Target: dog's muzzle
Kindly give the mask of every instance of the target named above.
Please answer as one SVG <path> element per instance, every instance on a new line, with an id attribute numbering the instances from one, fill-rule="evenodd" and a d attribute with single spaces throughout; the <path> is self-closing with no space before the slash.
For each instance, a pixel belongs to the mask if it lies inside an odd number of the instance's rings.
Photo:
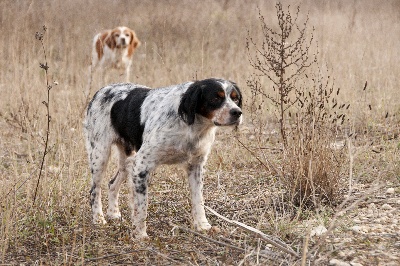
<path id="1" fill-rule="evenodd" d="M 241 124 L 242 120 L 242 112 L 240 108 L 234 108 L 229 111 L 229 121 L 226 123 L 221 124 L 221 123 L 215 121 L 214 124 L 217 126 L 226 126 L 237 125 Z"/>

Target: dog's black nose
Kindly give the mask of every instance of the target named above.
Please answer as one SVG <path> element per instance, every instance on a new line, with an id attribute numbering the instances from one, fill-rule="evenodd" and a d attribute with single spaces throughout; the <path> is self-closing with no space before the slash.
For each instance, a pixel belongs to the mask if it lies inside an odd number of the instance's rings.
<path id="1" fill-rule="evenodd" d="M 241 116 L 242 112 L 239 108 L 235 108 L 230 110 L 230 115 L 234 117 L 238 117 L 237 118 Z"/>

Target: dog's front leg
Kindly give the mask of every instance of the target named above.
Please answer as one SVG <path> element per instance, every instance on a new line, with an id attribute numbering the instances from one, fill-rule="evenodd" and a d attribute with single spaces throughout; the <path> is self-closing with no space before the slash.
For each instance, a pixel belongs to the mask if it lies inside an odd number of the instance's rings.
<path id="1" fill-rule="evenodd" d="M 200 231 L 205 230 L 209 230 L 211 227 L 205 215 L 204 203 L 203 194 L 203 164 L 196 164 L 194 165 L 189 165 L 187 171 L 188 171 L 189 185 L 191 194 L 192 206 L 192 213 L 194 224 L 195 229 Z"/>

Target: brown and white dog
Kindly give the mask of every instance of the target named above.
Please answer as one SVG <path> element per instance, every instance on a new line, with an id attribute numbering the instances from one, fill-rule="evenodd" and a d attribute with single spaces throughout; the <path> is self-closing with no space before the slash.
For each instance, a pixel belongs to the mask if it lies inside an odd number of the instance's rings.
<path id="1" fill-rule="evenodd" d="M 97 34 L 94 38 L 93 42 L 92 57 L 92 70 L 98 67 L 102 68 L 104 72 L 108 68 L 113 68 L 124 71 L 126 76 L 126 81 L 129 81 L 130 67 L 131 67 L 133 54 L 136 49 L 140 44 L 140 42 L 133 30 L 125 26 L 121 26 L 111 30 L 106 30 Z"/>

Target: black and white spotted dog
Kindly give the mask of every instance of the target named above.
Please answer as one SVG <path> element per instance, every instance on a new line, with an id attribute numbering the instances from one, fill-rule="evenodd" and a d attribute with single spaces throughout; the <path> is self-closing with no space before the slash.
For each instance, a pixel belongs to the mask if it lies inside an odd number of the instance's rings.
<path id="1" fill-rule="evenodd" d="M 146 228 L 148 184 L 149 174 L 158 166 L 162 164 L 183 164 L 187 170 L 191 195 L 194 226 L 197 230 L 207 230 L 211 227 L 205 215 L 203 195 L 203 168 L 208 156 L 215 137 L 215 131 L 218 126 L 230 126 L 239 125 L 242 120 L 242 96 L 239 88 L 235 83 L 221 79 L 207 79 L 163 88 L 151 89 L 144 86 L 132 84 L 115 84 L 104 87 L 95 94 L 88 107 L 84 126 L 90 167 L 92 175 L 92 187 L 90 191 L 93 216 L 93 222 L 102 224 L 106 223 L 102 210 L 101 195 L 101 181 L 104 174 L 110 154 L 112 143 L 118 147 L 119 155 L 119 168 L 117 174 L 109 183 L 109 201 L 107 216 L 114 219 L 121 217 L 118 205 L 119 189 L 124 180 L 128 179 L 130 191 L 130 204 L 132 211 L 131 216 L 137 238 L 147 237 Z"/>

